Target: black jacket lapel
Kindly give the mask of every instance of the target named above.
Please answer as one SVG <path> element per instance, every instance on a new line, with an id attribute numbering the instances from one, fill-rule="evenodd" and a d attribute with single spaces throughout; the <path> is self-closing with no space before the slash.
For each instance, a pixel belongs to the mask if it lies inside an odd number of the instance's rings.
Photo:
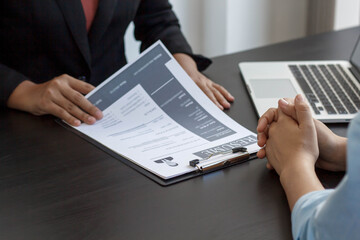
<path id="1" fill-rule="evenodd" d="M 91 66 L 91 57 L 88 38 L 87 34 L 86 25 L 86 21 L 83 10 L 80 0 L 74 0 L 70 1 L 66 0 L 56 0 L 63 14 L 70 31 L 84 58 L 90 69 Z"/>
<path id="2" fill-rule="evenodd" d="M 91 45 L 96 44 L 100 41 L 112 19 L 116 6 L 118 0 L 99 0 L 99 5 L 92 25 L 90 29 L 89 36 L 89 40 Z"/>

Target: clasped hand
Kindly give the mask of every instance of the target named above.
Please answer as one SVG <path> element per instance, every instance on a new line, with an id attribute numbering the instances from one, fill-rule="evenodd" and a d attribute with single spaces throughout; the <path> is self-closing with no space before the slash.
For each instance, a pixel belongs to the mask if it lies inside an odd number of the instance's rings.
<path id="1" fill-rule="evenodd" d="M 268 161 L 267 166 L 270 169 L 274 168 L 280 176 L 284 170 L 292 168 L 309 169 L 313 169 L 315 164 L 321 168 L 332 171 L 344 171 L 346 167 L 346 139 L 336 135 L 321 122 L 312 118 L 310 109 L 302 96 L 298 95 L 295 99 L 281 99 L 277 109 L 273 108 L 269 109 L 259 120 L 257 129 L 258 133 L 258 145 L 263 148 L 257 154 L 258 158 L 263 158 L 267 157 Z"/>

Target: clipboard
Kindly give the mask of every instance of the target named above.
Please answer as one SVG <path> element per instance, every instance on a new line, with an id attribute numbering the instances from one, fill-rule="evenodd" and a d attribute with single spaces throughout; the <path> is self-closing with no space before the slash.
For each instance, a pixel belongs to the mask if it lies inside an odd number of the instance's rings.
<path id="1" fill-rule="evenodd" d="M 168 179 L 164 179 L 150 172 L 138 165 L 134 163 L 110 149 L 77 130 L 71 127 L 59 119 L 54 120 L 60 125 L 74 133 L 95 146 L 124 164 L 130 167 L 151 180 L 162 186 L 167 186 L 187 180 L 192 178 L 197 177 L 220 170 L 239 164 L 252 160 L 257 158 L 256 153 L 250 154 L 246 151 L 239 155 L 238 156 L 221 161 L 217 162 L 215 160 L 214 164 L 207 166 L 202 169 L 197 168 L 195 163 L 194 167 L 194 171 L 175 177 Z M 189 164 L 193 160 L 189 159 Z"/>

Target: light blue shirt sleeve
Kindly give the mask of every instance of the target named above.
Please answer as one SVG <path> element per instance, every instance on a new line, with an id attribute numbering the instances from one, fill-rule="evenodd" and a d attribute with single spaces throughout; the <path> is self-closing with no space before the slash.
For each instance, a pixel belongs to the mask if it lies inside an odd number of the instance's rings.
<path id="1" fill-rule="evenodd" d="M 360 113 L 351 122 L 348 133 L 347 154 L 347 173 L 336 189 L 332 190 L 315 191 L 304 195 L 296 202 L 292 214 L 292 231 L 294 239 L 339 240 L 344 239 L 348 240 L 355 239 L 360 239 Z"/>

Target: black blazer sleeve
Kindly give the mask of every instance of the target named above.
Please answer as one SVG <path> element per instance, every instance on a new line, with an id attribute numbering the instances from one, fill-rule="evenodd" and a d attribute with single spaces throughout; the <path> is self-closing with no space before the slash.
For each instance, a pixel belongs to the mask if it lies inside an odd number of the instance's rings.
<path id="1" fill-rule="evenodd" d="M 169 0 L 142 0 L 137 11 L 134 21 L 135 27 L 135 39 L 142 41 L 141 52 L 158 40 L 162 41 L 172 54 L 179 53 L 184 53 L 190 55 L 195 61 L 199 70 L 203 71 L 211 64 L 211 60 L 200 55 L 193 54 L 192 50 L 182 33 L 180 29 L 179 21 L 172 10 L 172 7 L 168 1 Z"/>
<path id="2" fill-rule="evenodd" d="M 6 106 L 7 101 L 9 97 L 15 88 L 22 82 L 30 79 L 18 72 L 0 63 L 0 87 L 1 91 L 0 96 L 0 106 Z"/>

